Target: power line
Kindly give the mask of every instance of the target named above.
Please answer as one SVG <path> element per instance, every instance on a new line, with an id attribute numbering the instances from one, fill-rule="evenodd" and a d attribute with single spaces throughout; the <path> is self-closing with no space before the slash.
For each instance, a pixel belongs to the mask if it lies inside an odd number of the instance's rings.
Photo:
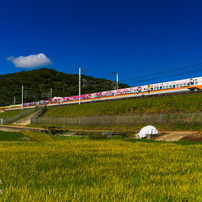
<path id="1" fill-rule="evenodd" d="M 170 67 L 184 65 L 194 62 L 199 62 L 199 61 L 201 62 L 202 58 L 197 58 L 197 59 L 186 61 L 179 63 L 172 64 L 170 65 L 166 65 L 155 67 L 151 67 L 149 68 L 151 69 L 146 71 L 150 71 L 154 72 L 155 71 L 164 69 Z M 176 71 L 182 71 L 187 68 L 197 68 L 197 66 L 195 65 L 199 65 L 202 63 L 194 65 L 190 65 L 186 67 L 182 67 L 173 69 L 171 69 L 164 71 L 165 73 L 170 71 L 174 71 L 176 69 Z M 140 76 L 127 79 L 121 80 L 119 81 L 122 82 L 132 80 L 139 78 L 144 78 L 145 76 L 145 75 L 142 76 Z M 143 73 L 142 68 L 140 71 L 137 71 L 133 74 L 142 73 Z M 108 76 L 106 77 L 105 78 L 105 79 L 109 79 L 112 80 L 111 77 L 112 76 Z M 153 74 L 146 75 L 147 76 L 146 77 L 155 75 L 152 73 Z M 123 73 L 122 74 L 123 76 Z"/>
<path id="2" fill-rule="evenodd" d="M 138 63 L 142 61 L 146 61 L 144 60 L 140 60 L 132 63 L 124 64 L 126 65 Z M 195 47 L 197 45 L 197 46 L 201 44 L 198 43 L 196 44 L 195 43 Z M 166 55 L 164 54 L 160 54 L 162 55 L 158 55 L 161 56 Z M 122 64 L 120 65 L 118 66 L 125 66 Z M 196 60 L 191 60 L 194 62 Z M 121 74 L 124 75 L 124 72 Z M 151 69 L 156 70 L 154 68 Z M 193 47 L 192 45 L 191 47 Z M 197 60 L 199 59 L 195 59 Z M 107 78 L 109 78 L 108 76 Z M 190 46 L 189 47 L 190 49 Z M 186 48 L 187 48 L 187 47 L 186 46 Z M 179 49 L 178 48 L 178 50 L 179 50 Z M 175 51 L 176 51 L 176 50 L 175 49 Z M 170 53 L 171 53 L 171 52 L 170 51 Z M 191 62 L 191 61 L 190 60 L 190 62 Z M 185 61 L 185 63 L 186 63 L 186 62 Z M 169 64 L 169 66 L 170 66 L 170 65 Z M 102 67 L 102 69 L 103 69 L 103 68 Z M 127 73 L 128 75 L 128 72 Z M 132 73 L 132 72 L 131 71 L 131 73 Z M 136 73 L 136 72 L 135 71 L 135 73 Z M 103 76 L 104 76 L 104 75 L 103 74 Z"/>
<path id="3" fill-rule="evenodd" d="M 154 80 L 158 79 L 167 78 L 175 76 L 179 76 L 180 75 L 193 73 L 193 71 L 186 71 L 188 72 L 173 74 L 165 76 L 161 77 L 163 76 L 157 77 L 156 77 L 148 79 L 138 81 L 140 83 L 141 82 L 145 82 Z M 132 82 L 130 82 L 126 84 L 136 83 L 138 82 L 136 81 Z M 163 82 L 165 82 L 164 80 Z M 160 81 L 159 83 L 161 83 Z"/>
<path id="4" fill-rule="evenodd" d="M 198 36 L 193 39 L 188 40 L 174 44 L 164 48 L 160 48 L 159 50 L 153 51 L 137 56 L 130 57 L 130 58 L 126 60 L 129 60 L 139 58 L 149 55 L 148 57 L 151 57 L 151 54 L 153 54 L 164 51 L 164 50 L 172 48 L 188 42 L 193 41 L 199 38 L 201 38 L 201 36 Z M 109 66 L 122 63 L 124 62 L 114 62 L 116 63 L 104 64 L 106 65 L 101 65 L 94 67 L 94 69 L 98 67 L 107 66 Z M 197 45 L 201 45 L 198 43 L 196 44 L 194 44 L 194 46 Z M 141 61 L 137 61 L 134 63 L 140 62 L 143 60 L 139 60 Z M 135 64 L 133 63 L 127 63 L 130 64 Z M 198 32 L 201 33 L 202 33 L 202 31 Z M 187 47 L 190 48 L 190 47 L 191 46 Z M 94 71 L 96 70 L 91 70 Z M 184 49 L 183 47 L 182 49 Z"/>
<path id="5" fill-rule="evenodd" d="M 119 67 L 123 67 L 133 64 L 135 64 L 145 61 L 145 59 L 144 59 L 134 62 L 122 64 L 118 65 Z M 164 56 L 174 52 L 173 50 L 172 52 L 166 53 L 159 55 L 155 56 L 157 57 Z M 198 43 L 196 44 L 193 46 L 193 45 L 188 47 L 188 48 L 192 47 L 201 45 L 202 43 Z M 148 56 L 147 60 L 149 57 L 153 57 L 152 56 Z M 117 66 L 115 67 L 118 68 Z M 178 50 L 180 50 L 179 48 Z M 175 51 L 177 51 L 176 49 Z M 153 58 L 154 60 L 154 57 Z M 127 73 L 128 75 L 128 72 Z M 124 76 L 124 73 L 123 74 Z"/>
<path id="6" fill-rule="evenodd" d="M 202 67 L 202 63 L 195 65 L 193 65 L 185 67 L 176 68 L 171 70 L 164 71 L 152 74 L 146 75 L 135 77 L 130 79 L 122 80 L 120 82 L 132 80 L 142 78 L 149 77 L 157 75 L 165 74 L 170 72 L 183 71 L 187 69 L 187 68 L 192 69 L 200 67 Z"/>

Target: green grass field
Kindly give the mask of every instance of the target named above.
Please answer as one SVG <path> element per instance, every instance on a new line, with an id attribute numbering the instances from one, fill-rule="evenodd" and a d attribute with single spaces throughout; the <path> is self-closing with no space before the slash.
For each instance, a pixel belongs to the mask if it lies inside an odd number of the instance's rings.
<path id="1" fill-rule="evenodd" d="M 37 110 L 33 109 L 25 109 L 23 110 L 17 110 L 9 111 L 1 112 L 0 114 L 0 118 L 11 118 L 21 114 L 23 114 L 21 118 L 22 118 L 31 114 L 35 112 Z"/>
<path id="2" fill-rule="evenodd" d="M 20 137 L 21 138 L 24 137 L 24 134 L 19 132 L 19 133 L 10 132 L 6 132 L 0 131 L 0 141 L 18 141 Z"/>
<path id="3" fill-rule="evenodd" d="M 0 113 L 0 118 L 9 118 L 17 115 L 21 113 L 21 110 L 16 110 L 12 111 L 7 111 Z"/>
<path id="4" fill-rule="evenodd" d="M 143 98 L 137 99 L 123 100 L 108 102 L 102 102 L 86 104 L 76 105 L 69 105 L 57 107 L 53 107 L 47 108 L 47 112 L 42 115 L 45 116 L 53 116 L 57 117 L 58 116 L 62 117 L 69 116 L 85 116 L 102 115 L 106 115 L 129 114 L 131 113 L 136 114 L 154 114 L 165 113 L 194 112 L 200 112 L 202 109 L 202 92 L 197 94 L 181 95 L 174 96 L 160 97 Z"/>
<path id="5" fill-rule="evenodd" d="M 109 139 L 105 140 L 73 139 L 69 138 L 57 139 L 52 139 L 53 136 L 38 134 L 32 134 L 28 132 L 23 134 L 32 137 L 35 141 L 24 142 L 22 141 L 0 141 L 0 179 L 2 182 L 0 189 L 3 193 L 0 194 L 0 201 L 105 201 L 201 201 L 202 195 L 202 172 L 202 146 L 200 142 L 196 144 L 183 142 L 173 143 L 158 142 L 141 140 L 123 140 Z"/>

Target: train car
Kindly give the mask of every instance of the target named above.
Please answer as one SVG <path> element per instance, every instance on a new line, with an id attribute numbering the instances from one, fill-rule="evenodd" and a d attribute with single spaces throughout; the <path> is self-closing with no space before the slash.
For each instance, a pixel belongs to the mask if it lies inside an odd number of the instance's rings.
<path id="1" fill-rule="evenodd" d="M 202 77 L 195 77 L 197 78 L 183 79 L 184 80 L 171 81 L 162 83 L 158 83 L 146 85 L 127 88 L 107 91 L 88 94 L 81 95 L 81 101 L 84 102 L 100 101 L 105 100 L 110 100 L 128 98 L 137 97 L 147 95 L 153 95 L 174 93 L 183 92 L 188 92 L 193 91 L 202 90 Z M 37 102 L 25 103 L 23 104 L 23 108 L 33 108 L 34 106 L 45 105 L 49 107 L 50 106 L 65 104 L 77 104 L 79 101 L 79 96 L 77 95 L 78 96 L 62 97 L 54 97 L 53 99 L 49 100 L 42 100 Z M 20 104 L 18 105 L 14 105 L 2 107 L 0 107 L 0 111 L 21 109 L 22 105 Z"/>

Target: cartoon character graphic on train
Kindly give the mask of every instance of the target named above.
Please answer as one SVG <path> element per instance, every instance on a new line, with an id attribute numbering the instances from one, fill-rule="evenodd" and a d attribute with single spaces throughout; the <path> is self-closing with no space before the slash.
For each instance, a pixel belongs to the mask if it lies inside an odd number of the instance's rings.
<path id="1" fill-rule="evenodd" d="M 85 100 L 102 99 L 109 97 L 116 97 L 116 99 L 118 99 L 128 95 L 138 96 L 147 93 L 154 93 L 171 92 L 185 91 L 196 90 L 202 90 L 202 77 L 197 77 L 195 78 L 191 78 L 182 80 L 172 81 L 161 83 L 145 85 L 141 86 L 133 87 L 122 89 L 112 90 L 108 91 L 85 94 L 81 95 L 81 100 Z M 35 102 L 25 103 L 24 102 L 23 107 L 27 108 L 36 106 L 41 105 L 46 105 L 48 106 L 53 104 L 62 103 L 74 102 L 77 103 L 79 99 L 79 98 L 78 94 L 77 96 L 63 97 L 54 97 L 53 99 L 47 100 L 43 100 Z M 12 105 L 8 106 L 0 107 L 0 110 L 4 110 L 15 109 L 21 108 L 23 106 L 20 104 L 16 105 Z"/>

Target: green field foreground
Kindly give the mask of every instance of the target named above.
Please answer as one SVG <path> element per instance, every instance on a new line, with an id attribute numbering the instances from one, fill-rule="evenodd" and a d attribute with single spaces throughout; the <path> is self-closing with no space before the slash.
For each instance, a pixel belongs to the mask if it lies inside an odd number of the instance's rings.
<path id="1" fill-rule="evenodd" d="M 72 139 L 66 138 L 62 141 L 56 140 L 58 138 L 37 134 L 35 141 L 24 142 L 22 141 L 0 141 L 0 165 L 1 169 L 0 178 L 2 182 L 0 188 L 3 192 L 0 196 L 0 201 L 105 201 L 201 201 L 202 197 L 202 147 L 201 143 L 186 143 L 182 142 L 174 143 L 157 142 L 141 140 L 122 140 L 110 139 L 104 140 Z"/>
<path id="2" fill-rule="evenodd" d="M 158 97 L 152 97 L 136 99 L 125 100 L 121 100 L 108 102 L 100 102 L 87 104 L 75 105 L 69 105 L 54 107 L 47 108 L 47 112 L 42 115 L 45 116 L 61 117 L 70 116 L 83 116 L 106 115 L 131 114 L 156 114 L 163 113 L 167 114 L 172 113 L 178 113 L 182 112 L 187 113 L 200 112 L 202 109 L 202 93 L 196 93 L 198 94 L 178 95 L 174 96 Z"/>

